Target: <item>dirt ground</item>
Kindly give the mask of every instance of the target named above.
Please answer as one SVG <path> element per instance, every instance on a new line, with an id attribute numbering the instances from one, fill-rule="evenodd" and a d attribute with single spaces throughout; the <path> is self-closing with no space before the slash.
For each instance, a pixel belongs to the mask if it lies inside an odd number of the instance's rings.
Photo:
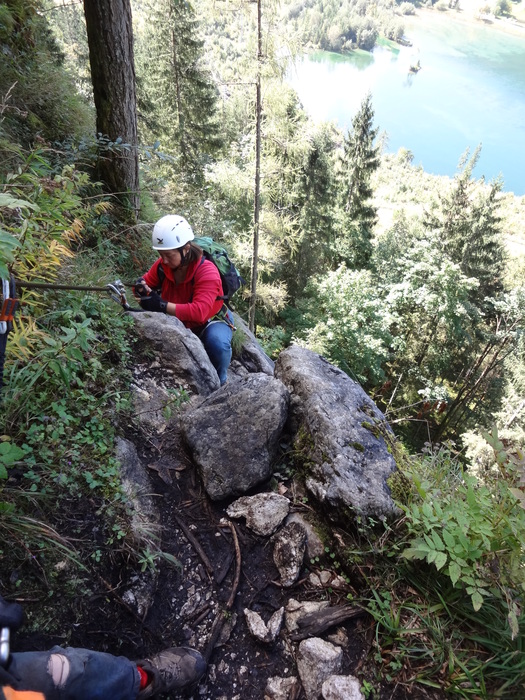
<path id="1" fill-rule="evenodd" d="M 19 598 L 29 613 L 28 622 L 15 638 L 14 650 L 44 650 L 55 644 L 85 647 L 137 659 L 147 657 L 169 646 L 192 646 L 208 658 L 208 671 L 197 687 L 182 694 L 172 694 L 165 697 L 207 700 L 263 700 L 267 678 L 274 676 L 298 676 L 293 655 L 297 645 L 292 642 L 285 628 L 273 644 L 262 644 L 249 634 L 244 615 L 245 607 L 258 612 L 265 621 L 291 598 L 299 600 L 328 600 L 335 605 L 346 602 L 347 591 L 320 590 L 311 586 L 307 579 L 309 571 L 327 566 L 322 562 L 305 567 L 298 582 L 290 588 L 280 587 L 269 538 L 256 536 L 240 521 L 225 523 L 227 502 L 212 503 L 204 492 L 198 475 L 176 434 L 166 438 L 145 440 L 139 450 L 142 463 L 147 466 L 163 529 L 162 549 L 176 559 L 177 564 L 160 563 L 151 606 L 144 618 L 127 602 L 126 591 L 140 589 L 141 583 L 150 580 L 148 572 L 141 572 L 118 547 L 106 552 L 89 578 L 78 583 L 71 579 L 69 592 L 55 592 L 54 618 L 46 628 L 41 617 L 36 630 L 30 591 L 24 590 Z M 374 622 L 365 615 L 337 625 L 319 637 L 342 640 L 344 655 L 342 675 L 351 674 L 371 683 L 379 694 L 367 696 L 376 700 L 428 700 L 434 697 L 422 689 L 411 689 L 401 685 L 378 684 L 373 659 Z M 61 526 L 81 538 L 86 531 L 96 532 L 100 525 L 93 513 L 95 504 L 85 500 L 77 512 L 66 512 Z M 307 512 L 310 507 L 294 499 L 292 510 Z M 301 488 L 289 481 L 281 484 L 290 491 Z M 304 700 L 304 691 L 300 689 L 290 700 Z M 350 584 L 348 592 L 358 593 Z M 108 534 L 100 532 L 101 542 Z"/>
<path id="2" fill-rule="evenodd" d="M 208 671 L 195 689 L 165 697 L 201 700 L 264 700 L 268 677 L 298 677 L 295 659 L 298 644 L 284 627 L 274 643 L 266 644 L 250 636 L 243 610 L 254 610 L 267 622 L 271 615 L 290 601 L 327 601 L 332 605 L 350 605 L 348 597 L 358 598 L 367 585 L 359 566 L 346 570 L 349 584 L 341 589 L 313 587 L 308 578 L 311 571 L 334 570 L 333 561 L 328 554 L 314 562 L 306 559 L 298 581 L 291 587 L 283 588 L 273 557 L 272 539 L 258 536 L 246 527 L 244 520 L 231 520 L 226 513 L 229 501 L 213 503 L 204 491 L 201 480 L 177 429 L 154 435 L 131 421 L 124 429 L 126 439 L 135 445 L 143 469 L 151 482 L 151 497 L 159 514 L 161 550 L 169 556 L 157 560 L 155 576 L 139 546 L 131 557 L 128 538 L 108 529 L 111 519 L 101 517 L 111 505 L 87 497 L 66 500 L 56 508 L 56 530 L 72 539 L 79 551 L 99 543 L 89 564 L 89 555 L 82 556 L 87 568 L 82 572 L 64 562 L 45 561 L 45 553 L 27 558 L 23 565 L 0 572 L 3 590 L 25 607 L 27 622 L 14 638 L 12 651 L 45 650 L 56 644 L 88 648 L 125 656 L 134 660 L 146 658 L 170 646 L 188 646 L 198 649 L 208 660 Z M 366 612 L 332 627 L 317 635 L 341 646 L 343 653 L 342 675 L 354 675 L 369 687 L 366 700 L 439 700 L 440 696 L 420 687 L 399 683 L 380 683 L 381 671 L 374 656 L 375 621 Z M 323 521 L 322 513 L 316 511 L 285 455 L 280 455 L 278 477 L 260 487 L 260 491 L 277 490 L 290 498 L 291 510 Z M 142 598 L 149 601 L 145 615 L 135 603 Z M 287 700 L 305 700 L 302 687 Z M 144 374 L 154 378 L 154 370 L 144 362 Z M 288 440 L 283 436 L 284 450 Z"/>

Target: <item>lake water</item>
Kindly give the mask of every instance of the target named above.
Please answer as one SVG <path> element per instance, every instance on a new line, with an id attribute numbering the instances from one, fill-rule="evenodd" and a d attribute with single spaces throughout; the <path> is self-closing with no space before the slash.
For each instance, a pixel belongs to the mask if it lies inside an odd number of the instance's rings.
<path id="1" fill-rule="evenodd" d="M 299 59 L 289 73 L 289 82 L 296 90 L 307 112 L 316 120 L 336 120 L 340 128 L 347 129 L 368 91 L 372 94 L 375 126 L 388 134 L 387 151 L 394 152 L 404 146 L 414 154 L 414 163 L 429 173 L 452 176 L 456 173 L 459 159 L 467 147 L 472 152 L 481 143 L 482 151 L 474 175 L 491 180 L 502 175 L 505 190 L 525 195 L 525 39 L 485 26 L 452 21 L 437 13 L 431 23 L 405 20 L 406 34 L 413 46 L 394 49 L 376 47 L 372 53 L 360 52 L 347 56 L 324 52 L 317 52 Z M 415 74 L 409 73 L 409 66 L 420 60 L 421 70 Z"/>

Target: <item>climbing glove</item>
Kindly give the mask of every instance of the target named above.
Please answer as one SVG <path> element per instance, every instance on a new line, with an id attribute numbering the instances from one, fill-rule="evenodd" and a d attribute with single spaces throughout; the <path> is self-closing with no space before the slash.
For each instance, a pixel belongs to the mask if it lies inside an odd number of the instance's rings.
<path id="1" fill-rule="evenodd" d="M 145 297 L 148 293 L 146 289 L 146 284 L 144 278 L 139 278 L 135 283 L 133 287 L 133 293 L 135 297 Z"/>
<path id="2" fill-rule="evenodd" d="M 167 313 L 167 306 L 168 302 L 162 299 L 160 295 L 155 292 L 151 292 L 149 296 L 139 298 L 139 303 L 142 308 L 147 311 L 158 312 Z"/>

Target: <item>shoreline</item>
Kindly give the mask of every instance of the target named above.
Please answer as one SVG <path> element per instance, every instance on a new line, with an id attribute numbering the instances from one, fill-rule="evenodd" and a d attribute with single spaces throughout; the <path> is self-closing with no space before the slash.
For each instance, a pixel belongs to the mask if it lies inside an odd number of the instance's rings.
<path id="1" fill-rule="evenodd" d="M 481 19 L 478 13 L 478 8 L 473 8 L 472 3 L 470 8 L 457 11 L 455 10 L 448 10 L 444 12 L 434 9 L 420 8 L 412 15 L 407 15 L 403 18 L 406 22 L 429 23 L 435 22 L 437 18 L 464 24 L 469 26 L 484 27 L 489 30 L 493 30 L 520 37 L 525 38 L 525 24 L 510 19 L 492 17 L 488 20 Z"/>

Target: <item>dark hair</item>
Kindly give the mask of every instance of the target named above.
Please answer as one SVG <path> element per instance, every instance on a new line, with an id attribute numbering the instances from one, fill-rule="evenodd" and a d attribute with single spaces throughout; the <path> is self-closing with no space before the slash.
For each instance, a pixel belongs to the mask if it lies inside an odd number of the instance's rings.
<path id="1" fill-rule="evenodd" d="M 187 265 L 196 260 L 200 259 L 203 253 L 203 249 L 192 241 L 190 241 L 189 244 L 190 247 L 188 252 L 185 256 L 184 265 Z"/>

